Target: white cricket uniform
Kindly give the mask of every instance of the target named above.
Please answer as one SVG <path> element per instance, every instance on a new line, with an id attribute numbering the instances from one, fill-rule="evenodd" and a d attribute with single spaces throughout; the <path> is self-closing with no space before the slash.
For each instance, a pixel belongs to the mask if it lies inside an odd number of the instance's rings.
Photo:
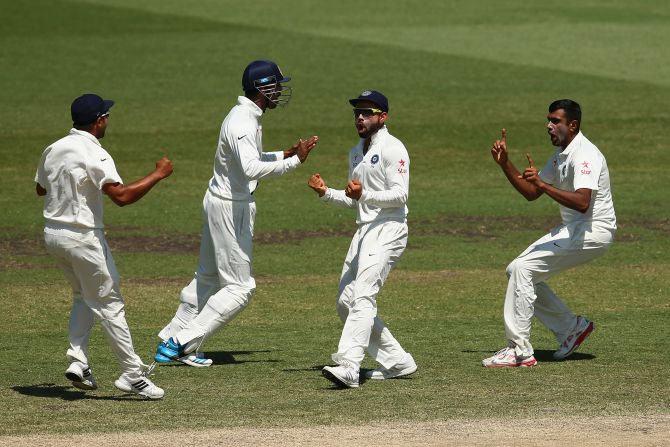
<path id="1" fill-rule="evenodd" d="M 399 259 L 406 246 L 408 235 L 406 218 L 408 211 L 406 204 L 409 190 L 409 155 L 401 141 L 391 135 L 385 126 L 372 136 L 367 153 L 363 154 L 364 138 L 351 150 L 349 156 L 349 179 L 359 180 L 362 185 L 362 195 L 358 201 L 351 199 L 341 190 L 327 189 L 321 200 L 338 205 L 357 209 L 357 230 L 353 237 L 342 271 L 337 302 L 337 311 L 344 324 L 337 352 L 332 355 L 333 361 L 339 364 L 345 360 L 359 369 L 366 350 L 378 362 L 387 369 L 395 365 L 405 356 L 405 351 L 391 333 L 377 313 L 376 297 L 391 270 Z"/>
<path id="2" fill-rule="evenodd" d="M 72 128 L 68 135 L 46 148 L 42 155 L 35 178 L 36 182 L 46 190 L 43 213 L 46 220 L 44 234 L 47 249 L 56 259 L 73 289 L 73 302 L 69 324 L 69 337 L 70 347 L 66 354 L 71 362 L 78 361 L 88 365 L 88 349 L 90 333 L 96 316 L 101 321 L 101 325 L 124 373 L 131 379 L 141 374 L 142 361 L 134 351 L 130 332 L 125 319 L 124 302 L 119 285 L 119 276 L 103 231 L 103 198 L 102 187 L 108 183 L 122 183 L 112 158 L 101 146 L 98 140 L 90 133 Z"/>
<path id="3" fill-rule="evenodd" d="M 555 334 L 560 345 L 577 325 L 577 318 L 545 282 L 557 273 L 589 261 L 603 254 L 613 241 L 616 228 L 616 220 L 610 188 L 609 172 L 604 156 L 580 131 L 565 149 L 558 148 L 538 175 L 542 180 L 561 190 L 573 192 L 581 188 L 587 188 L 592 190 L 590 207 L 584 213 L 559 205 L 563 223 L 532 244 L 506 267 L 509 280 L 504 307 L 506 335 L 510 345 L 514 345 L 517 355 L 524 357 L 532 355 L 534 351 L 529 340 L 532 315 L 537 316 L 540 321 Z"/>
<path id="4" fill-rule="evenodd" d="M 301 165 L 297 155 L 283 159 L 283 151 L 264 153 L 262 149 L 262 132 L 261 119 L 263 112 L 251 99 L 240 96 L 237 103 L 222 122 L 214 163 L 214 172 L 203 201 L 203 222 L 198 269 L 191 283 L 182 290 L 178 309 L 172 320 L 158 335 L 164 340 L 173 337 L 190 352 L 193 346 L 200 346 L 204 339 L 221 326 L 234 318 L 248 303 L 256 287 L 251 268 L 252 256 L 252 239 L 256 208 L 252 195 L 260 178 L 283 175 Z"/>

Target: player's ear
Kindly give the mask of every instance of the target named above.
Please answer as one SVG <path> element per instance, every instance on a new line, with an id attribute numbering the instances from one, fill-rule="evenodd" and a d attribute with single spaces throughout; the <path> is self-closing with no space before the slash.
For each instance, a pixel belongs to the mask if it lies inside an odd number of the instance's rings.
<path id="1" fill-rule="evenodd" d="M 576 133 L 578 132 L 579 128 L 579 122 L 576 120 L 572 120 L 568 123 L 568 127 L 571 132 Z"/>
<path id="2" fill-rule="evenodd" d="M 381 112 L 383 113 L 379 114 L 379 120 L 382 125 L 386 120 L 388 116 L 387 112 Z"/>

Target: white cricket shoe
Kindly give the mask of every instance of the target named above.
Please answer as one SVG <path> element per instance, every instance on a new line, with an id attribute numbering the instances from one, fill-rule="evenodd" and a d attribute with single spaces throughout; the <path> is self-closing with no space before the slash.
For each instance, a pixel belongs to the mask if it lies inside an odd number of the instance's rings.
<path id="1" fill-rule="evenodd" d="M 502 349 L 489 358 L 482 360 L 482 366 L 489 368 L 508 367 L 531 367 L 537 364 L 537 361 L 534 356 L 524 357 L 517 356 L 515 349 L 511 347 L 507 347 Z"/>
<path id="2" fill-rule="evenodd" d="M 322 369 L 322 374 L 324 377 L 340 387 L 355 388 L 359 387 L 359 370 L 355 368 L 348 363 L 344 362 L 336 367 L 326 366 Z"/>
<path id="3" fill-rule="evenodd" d="M 161 399 L 164 395 L 164 390 L 153 383 L 148 377 L 140 376 L 135 379 L 130 379 L 123 373 L 114 383 L 115 387 L 124 392 L 137 394 L 149 399 Z"/>
<path id="4" fill-rule="evenodd" d="M 574 352 L 594 330 L 595 326 L 593 322 L 581 316 L 577 316 L 577 322 L 576 326 L 566 339 L 553 354 L 553 358 L 557 360 L 561 360 L 566 358 Z"/>
<path id="5" fill-rule="evenodd" d="M 93 375 L 89 366 L 79 361 L 75 361 L 70 364 L 65 373 L 65 377 L 72 382 L 72 385 L 77 388 L 84 390 L 94 390 L 98 388 L 97 383 Z"/>
<path id="6" fill-rule="evenodd" d="M 196 353 L 187 355 L 179 358 L 178 361 L 187 365 L 194 367 L 210 367 L 213 363 L 212 359 L 205 358 L 204 354 L 200 352 Z"/>
<path id="7" fill-rule="evenodd" d="M 382 380 L 403 377 L 412 374 L 417 370 L 417 366 L 413 358 L 410 353 L 406 353 L 403 357 L 402 360 L 395 365 L 387 369 L 388 368 L 381 367 L 374 370 L 368 371 L 365 374 L 366 378 L 376 380 Z"/>

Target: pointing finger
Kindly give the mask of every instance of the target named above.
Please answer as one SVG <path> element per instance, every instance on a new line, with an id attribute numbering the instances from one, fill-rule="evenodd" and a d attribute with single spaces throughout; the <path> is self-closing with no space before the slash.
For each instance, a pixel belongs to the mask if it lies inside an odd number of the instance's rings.
<path id="1" fill-rule="evenodd" d="M 529 163 L 529 167 L 533 167 L 534 165 L 534 163 L 529 153 L 526 153 L 526 156 Z"/>
<path id="2" fill-rule="evenodd" d="M 506 142 L 506 130 L 504 127 L 501 131 L 501 140 L 504 142 Z"/>

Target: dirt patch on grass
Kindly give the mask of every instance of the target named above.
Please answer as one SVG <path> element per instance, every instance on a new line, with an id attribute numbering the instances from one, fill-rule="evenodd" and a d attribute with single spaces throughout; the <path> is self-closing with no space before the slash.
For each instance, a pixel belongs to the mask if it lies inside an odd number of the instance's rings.
<path id="1" fill-rule="evenodd" d="M 670 415 L 645 415 L 639 416 L 585 417 L 541 419 L 455 420 L 436 422 L 398 423 L 381 423 L 369 425 L 265 428 L 200 429 L 188 430 L 180 429 L 177 437 L 170 431 L 73 435 L 39 435 L 20 437 L 0 437 L 0 445 L 14 446 L 53 447 L 76 445 L 94 445 L 102 447 L 123 445 L 142 446 L 172 446 L 195 445 L 200 447 L 211 446 L 261 445 L 266 446 L 332 446 L 355 445 L 412 446 L 441 446 L 454 445 L 489 446 L 496 445 L 551 446 L 664 446 L 670 444 Z"/>
<path id="2" fill-rule="evenodd" d="M 444 235 L 460 237 L 483 241 L 495 239 L 507 233 L 521 231 L 547 231 L 561 222 L 558 217 L 526 217 L 506 216 L 502 217 L 482 216 L 441 216 L 433 219 L 410 221 L 410 236 L 439 236 Z M 197 253 L 199 249 L 200 235 L 167 233 L 154 236 L 132 234 L 124 235 L 127 230 L 133 233 L 142 229 L 115 227 L 107 227 L 107 239 L 113 251 L 137 253 Z M 355 225 L 335 229 L 303 230 L 284 230 L 264 232 L 257 232 L 254 237 L 254 243 L 259 245 L 270 244 L 296 244 L 308 239 L 332 237 L 351 237 L 355 231 Z M 13 266 L 2 260 L 12 256 L 40 256 L 47 255 L 41 235 L 32 237 L 0 237 L 0 268 L 31 268 L 31 264 L 18 262 Z M 670 236 L 670 219 L 648 220 L 641 219 L 620 223 L 616 238 L 616 242 L 630 242 L 638 240 L 639 236 L 630 232 L 627 228 L 636 227 Z"/>

